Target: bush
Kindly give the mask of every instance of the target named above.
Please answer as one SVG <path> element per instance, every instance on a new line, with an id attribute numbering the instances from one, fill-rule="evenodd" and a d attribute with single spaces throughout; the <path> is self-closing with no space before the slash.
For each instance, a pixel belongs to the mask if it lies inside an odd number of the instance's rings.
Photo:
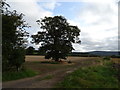
<path id="1" fill-rule="evenodd" d="M 111 58 L 120 58 L 120 55 L 112 55 Z"/>
<path id="2" fill-rule="evenodd" d="M 22 65 L 25 61 L 25 52 L 24 48 L 17 48 L 16 50 L 15 48 L 11 56 L 10 62 L 9 62 L 11 66 L 15 67 L 15 68 L 18 72 L 20 70 Z"/>
<path id="3" fill-rule="evenodd" d="M 24 61 L 25 54 L 24 51 L 25 44 L 27 40 L 28 34 L 29 33 L 25 30 L 28 26 L 29 27 L 27 23 L 24 21 L 23 16 L 25 16 L 21 13 L 22 14 L 18 14 L 16 10 L 12 11 L 9 11 L 8 7 L 6 6 L 10 6 L 4 1 L 6 0 L 3 0 L 2 5 L 2 14 L 1 12 L 2 18 L 2 58 L 3 56 L 2 61 L 2 71 L 5 72 L 10 70 L 11 69 L 16 68 L 18 70 L 21 66 Z"/>
<path id="4" fill-rule="evenodd" d="M 111 58 L 107 56 L 102 59 L 104 60 L 111 60 Z"/>

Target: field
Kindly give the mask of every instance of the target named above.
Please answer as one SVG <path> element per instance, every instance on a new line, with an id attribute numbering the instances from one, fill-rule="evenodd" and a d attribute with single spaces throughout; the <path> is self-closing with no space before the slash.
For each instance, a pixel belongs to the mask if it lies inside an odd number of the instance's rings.
<path id="1" fill-rule="evenodd" d="M 89 57 L 91 58 L 83 57 L 68 57 L 68 59 L 66 60 L 62 60 L 64 61 L 58 64 L 54 64 L 42 63 L 40 62 L 55 62 L 53 61 L 44 59 L 44 56 L 26 56 L 26 61 L 25 65 L 26 67 L 39 72 L 40 73 L 44 73 L 57 70 L 59 70 L 69 67 L 67 68 L 71 68 L 76 67 L 76 68 L 80 66 L 84 66 L 85 64 L 85 66 L 93 64 L 93 65 L 97 63 L 98 62 L 96 61 L 101 59 L 98 57 Z M 71 63 L 66 63 L 69 61 L 73 62 Z"/>
<path id="2" fill-rule="evenodd" d="M 87 68 L 88 66 L 88 68 L 92 66 L 92 67 L 96 67 L 102 65 L 104 65 L 104 62 L 106 62 L 105 60 L 103 63 L 103 58 L 101 57 L 68 57 L 67 60 L 62 60 L 62 62 L 58 63 L 51 60 L 46 60 L 45 61 L 44 56 L 26 56 L 26 62 L 24 63 L 24 67 L 33 71 L 37 72 L 39 74 L 33 77 L 26 78 L 18 80 L 11 81 L 5 82 L 3 83 L 3 87 L 11 88 L 15 87 L 13 88 L 52 88 L 56 87 L 57 84 L 63 81 L 64 83 L 64 79 L 65 79 L 67 75 L 71 75 L 75 71 L 82 68 Z M 119 62 L 119 59 L 115 58 L 111 58 L 111 61 L 117 63 Z M 70 63 L 67 62 L 70 61 Z M 59 84 L 61 85 L 63 84 Z M 58 86 L 60 87 L 62 86 Z M 114 87 L 116 87 L 115 85 Z M 90 75 L 90 72 L 89 73 Z"/>
<path id="3" fill-rule="evenodd" d="M 44 59 L 44 56 L 35 56 L 29 55 L 27 56 L 26 57 L 26 61 L 52 61 L 48 59 Z M 98 59 L 100 57 L 75 57 L 70 56 L 66 59 L 68 60 L 75 61 L 81 60 L 92 59 Z"/>

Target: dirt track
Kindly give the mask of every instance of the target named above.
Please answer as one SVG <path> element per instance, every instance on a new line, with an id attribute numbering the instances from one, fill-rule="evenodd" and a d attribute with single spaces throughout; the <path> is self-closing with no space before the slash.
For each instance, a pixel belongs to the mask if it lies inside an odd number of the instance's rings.
<path id="1" fill-rule="evenodd" d="M 83 67 L 89 66 L 91 65 L 95 65 L 99 63 L 95 61 L 99 59 L 100 58 L 88 57 L 90 58 L 82 57 L 84 58 L 78 57 L 68 57 L 68 60 L 70 60 L 74 63 L 70 64 L 65 64 L 67 63 L 59 64 L 52 64 L 54 65 L 48 64 L 33 63 L 31 62 L 38 61 L 42 61 L 45 59 L 41 56 L 27 56 L 26 59 L 27 63 L 26 61 L 26 66 L 32 68 L 30 69 L 34 69 L 34 70 L 42 72 L 41 74 L 34 77 L 28 78 L 12 81 L 4 82 L 3 84 L 3 88 L 54 88 L 54 86 L 62 80 L 63 80 L 64 77 L 68 74 L 72 72 L 78 68 Z M 49 79 L 45 79 L 47 78 L 44 78 L 48 76 L 53 76 Z"/>

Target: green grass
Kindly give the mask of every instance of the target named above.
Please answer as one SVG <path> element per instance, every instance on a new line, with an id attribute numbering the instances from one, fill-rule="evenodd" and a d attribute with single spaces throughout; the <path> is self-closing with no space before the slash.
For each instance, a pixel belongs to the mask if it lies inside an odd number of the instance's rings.
<path id="1" fill-rule="evenodd" d="M 104 57 L 103 56 L 103 60 L 110 60 L 112 59 L 108 56 Z"/>
<path id="2" fill-rule="evenodd" d="M 2 73 L 2 80 L 3 82 L 8 81 L 20 79 L 28 77 L 31 77 L 37 75 L 38 73 L 34 71 L 27 69 L 26 70 L 22 70 L 18 72 L 6 72 Z"/>
<path id="3" fill-rule="evenodd" d="M 101 66 L 97 66 L 89 67 L 81 68 L 75 71 L 69 75 L 65 77 L 65 78 L 62 82 L 58 83 L 56 87 L 59 88 L 57 87 L 62 88 L 118 88 L 118 81 L 116 75 L 117 75 L 117 71 L 111 67 L 111 63 L 106 63 L 108 64 L 105 64 Z"/>

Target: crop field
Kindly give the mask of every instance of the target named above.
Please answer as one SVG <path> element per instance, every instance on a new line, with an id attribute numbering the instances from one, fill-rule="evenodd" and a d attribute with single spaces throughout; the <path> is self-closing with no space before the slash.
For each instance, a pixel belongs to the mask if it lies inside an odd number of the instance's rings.
<path id="1" fill-rule="evenodd" d="M 28 55 L 27 57 L 26 55 L 25 61 L 44 61 L 44 59 L 45 61 L 44 56 L 40 56 Z"/>
<path id="2" fill-rule="evenodd" d="M 44 56 L 37 56 L 31 55 L 27 55 L 25 61 L 52 61 L 49 59 L 44 59 Z M 91 60 L 95 59 L 93 60 L 97 59 L 101 59 L 98 57 L 75 57 L 69 56 L 67 59 L 67 60 L 62 60 L 65 61 L 71 60 L 69 61 L 74 61 L 87 60 L 85 59 L 89 60 L 87 59 Z"/>
<path id="3" fill-rule="evenodd" d="M 62 62 L 58 63 L 60 64 L 54 63 L 51 62 L 55 62 L 49 59 L 48 61 L 48 59 L 44 59 L 44 56 L 26 56 L 26 60 L 25 65 L 26 67 L 36 71 L 39 71 L 41 73 L 49 72 L 52 71 L 66 68 L 67 67 L 71 67 L 71 68 L 75 66 L 75 67 L 79 66 L 78 67 L 82 65 L 83 67 L 85 63 L 85 66 L 89 64 L 93 64 L 98 62 L 96 61 L 100 59 L 99 57 L 89 57 L 91 58 L 87 57 L 68 57 L 67 60 L 62 60 Z M 73 62 L 71 63 L 66 63 L 69 61 Z M 46 63 L 49 62 L 51 63 Z"/>
<path id="4" fill-rule="evenodd" d="M 44 59 L 44 56 L 39 56 L 35 55 L 37 56 L 33 55 L 26 55 L 26 57 L 25 61 L 49 61 L 51 59 Z M 66 59 L 69 60 L 73 61 L 80 60 L 84 60 L 88 59 L 90 60 L 93 59 L 91 60 L 96 59 L 101 59 L 103 57 L 76 57 L 70 56 Z M 110 58 L 114 61 L 120 62 L 120 59 L 118 58 Z"/>

